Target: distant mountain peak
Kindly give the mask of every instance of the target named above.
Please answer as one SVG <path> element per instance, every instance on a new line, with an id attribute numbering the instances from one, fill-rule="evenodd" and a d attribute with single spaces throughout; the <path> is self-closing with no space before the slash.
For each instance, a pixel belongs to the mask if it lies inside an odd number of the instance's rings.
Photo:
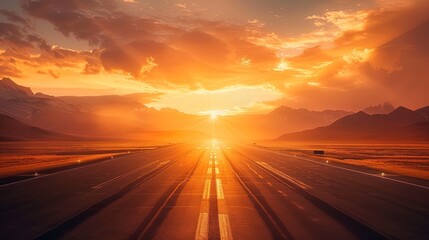
<path id="1" fill-rule="evenodd" d="M 394 110 L 395 109 L 393 105 L 388 102 L 385 102 L 385 103 L 373 106 L 370 106 L 364 109 L 363 112 L 364 112 L 371 115 L 378 114 L 388 114 Z"/>
<path id="2" fill-rule="evenodd" d="M 41 92 L 37 92 L 35 95 L 36 97 L 45 98 L 54 98 L 54 96 L 48 95 Z"/>
<path id="3" fill-rule="evenodd" d="M 1 81 L 0 79 L 0 83 L 3 84 L 12 84 L 16 85 L 17 84 L 13 82 L 10 78 L 4 77 Z"/>
<path id="4" fill-rule="evenodd" d="M 355 112 L 354 116 L 369 116 L 369 114 L 363 111 L 360 111 L 356 113 Z"/>
<path id="5" fill-rule="evenodd" d="M 282 105 L 276 108 L 270 112 L 272 114 L 279 113 L 283 112 L 287 110 L 291 110 L 293 109 L 287 106 Z"/>
<path id="6" fill-rule="evenodd" d="M 28 96 L 33 96 L 34 94 L 30 88 L 28 87 L 24 87 L 17 84 L 12 80 L 9 78 L 4 77 L 1 81 L 0 79 L 0 98 L 3 99 L 13 99 L 20 98 Z"/>
<path id="7" fill-rule="evenodd" d="M 428 141 L 429 125 L 429 106 L 413 111 L 407 108 L 400 106 L 388 114 L 378 114 L 370 115 L 362 111 L 344 117 L 327 126 L 299 132 L 285 134 L 279 137 L 280 140 L 295 141 L 375 141 L 414 141 Z"/>
<path id="8" fill-rule="evenodd" d="M 405 114 L 409 113 L 413 113 L 413 111 L 405 107 L 401 106 L 398 107 L 391 112 L 390 115 Z"/>

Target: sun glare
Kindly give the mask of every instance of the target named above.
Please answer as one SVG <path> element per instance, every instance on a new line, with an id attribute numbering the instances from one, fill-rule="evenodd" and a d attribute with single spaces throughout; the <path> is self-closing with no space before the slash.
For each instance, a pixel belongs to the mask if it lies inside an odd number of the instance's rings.
<path id="1" fill-rule="evenodd" d="M 216 112 L 212 112 L 210 113 L 210 117 L 212 120 L 216 120 L 218 115 Z"/>

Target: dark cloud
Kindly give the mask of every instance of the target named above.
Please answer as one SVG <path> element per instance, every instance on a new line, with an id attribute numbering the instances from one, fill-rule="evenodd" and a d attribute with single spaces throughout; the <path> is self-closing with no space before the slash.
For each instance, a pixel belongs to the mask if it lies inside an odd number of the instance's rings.
<path id="1" fill-rule="evenodd" d="M 20 77 L 22 76 L 22 72 L 18 69 L 16 68 L 15 64 L 15 60 L 12 58 L 6 58 L 0 57 L 0 76 L 7 77 Z"/>
<path id="2" fill-rule="evenodd" d="M 0 22 L 0 48 L 2 51 L 2 74 L 13 77 L 23 76 L 17 64 L 22 63 L 28 66 L 35 68 L 43 67 L 48 64 L 53 65 L 60 69 L 64 67 L 76 67 L 83 62 L 91 59 L 98 58 L 99 53 L 90 51 L 77 51 L 69 49 L 66 49 L 48 44 L 46 40 L 36 34 L 32 33 L 32 29 L 12 23 L 8 23 Z M 59 71 L 50 70 L 50 75 L 55 78 L 60 77 Z M 10 59 L 17 59 L 11 62 Z"/>
<path id="3" fill-rule="evenodd" d="M 86 62 L 85 67 L 82 73 L 87 74 L 96 74 L 100 73 L 102 69 L 102 65 L 100 60 L 99 57 L 99 52 L 97 51 L 92 51 L 92 54 L 87 56 L 86 58 Z"/>
<path id="4" fill-rule="evenodd" d="M 5 16 L 9 21 L 22 24 L 28 26 L 30 24 L 28 20 L 18 15 L 16 12 L 5 9 L 0 9 L 0 14 Z"/>
<path id="5" fill-rule="evenodd" d="M 32 47 L 31 43 L 27 40 L 26 35 L 22 28 L 17 25 L 12 23 L 8 23 L 0 22 L 0 41 L 2 48 L 6 47 L 15 48 L 30 48 Z"/>
<path id="6" fill-rule="evenodd" d="M 23 5 L 24 11 L 34 17 L 47 20 L 54 25 L 56 29 L 66 36 L 73 35 L 78 39 L 87 41 L 99 50 L 99 62 L 106 71 L 119 71 L 129 74 L 135 78 L 156 86 L 165 87 L 171 85 L 184 85 L 190 88 L 197 88 L 202 87 L 212 89 L 221 88 L 242 81 L 227 75 L 238 73 L 231 67 L 240 65 L 240 59 L 244 57 L 251 58 L 254 67 L 269 69 L 277 59 L 274 50 L 251 43 L 247 38 L 252 33 L 242 26 L 230 24 L 218 21 L 207 21 L 195 19 L 177 19 L 181 24 L 170 24 L 157 19 L 131 15 L 121 11 L 114 1 L 108 1 L 107 5 L 100 1 L 66 1 L 41 0 L 37 1 L 25 1 Z M 99 73 L 99 66 L 88 62 L 82 73 Z M 59 54 L 52 51 L 50 55 Z M 225 82 L 221 79 L 230 79 Z M 249 81 L 250 84 L 258 81 Z"/>

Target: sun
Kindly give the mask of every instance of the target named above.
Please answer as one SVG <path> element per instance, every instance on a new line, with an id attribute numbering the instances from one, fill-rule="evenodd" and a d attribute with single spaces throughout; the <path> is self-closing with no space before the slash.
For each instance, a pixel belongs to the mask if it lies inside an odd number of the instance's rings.
<path id="1" fill-rule="evenodd" d="M 199 112 L 203 115 L 208 117 L 212 120 L 216 120 L 221 116 L 227 115 L 225 113 L 225 111 L 221 110 L 207 110 L 209 111 L 205 111 Z"/>
<path id="2" fill-rule="evenodd" d="M 216 120 L 218 115 L 216 112 L 212 112 L 210 113 L 210 117 L 212 120 Z"/>

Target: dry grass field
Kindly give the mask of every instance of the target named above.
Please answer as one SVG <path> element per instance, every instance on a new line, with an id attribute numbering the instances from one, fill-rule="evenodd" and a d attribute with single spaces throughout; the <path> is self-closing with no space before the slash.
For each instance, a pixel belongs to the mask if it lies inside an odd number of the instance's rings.
<path id="1" fill-rule="evenodd" d="M 333 161 L 361 166 L 379 170 L 383 172 L 424 179 L 429 179 L 429 144 L 371 144 L 365 143 L 359 144 L 355 143 L 351 144 L 344 144 L 336 143 L 326 144 L 290 143 L 273 142 L 262 144 L 267 148 L 295 155 L 317 157 L 324 160 Z M 326 154 L 315 156 L 313 153 L 314 150 L 324 150 Z"/>
<path id="2" fill-rule="evenodd" d="M 22 174 L 34 174 L 39 171 L 62 166 L 83 164 L 92 161 L 114 157 L 120 154 L 126 154 L 142 150 L 149 150 L 155 148 L 156 143 L 142 142 L 127 143 L 123 142 L 83 142 L 75 141 L 73 142 L 6 142 L 0 143 L 0 178 Z"/>

